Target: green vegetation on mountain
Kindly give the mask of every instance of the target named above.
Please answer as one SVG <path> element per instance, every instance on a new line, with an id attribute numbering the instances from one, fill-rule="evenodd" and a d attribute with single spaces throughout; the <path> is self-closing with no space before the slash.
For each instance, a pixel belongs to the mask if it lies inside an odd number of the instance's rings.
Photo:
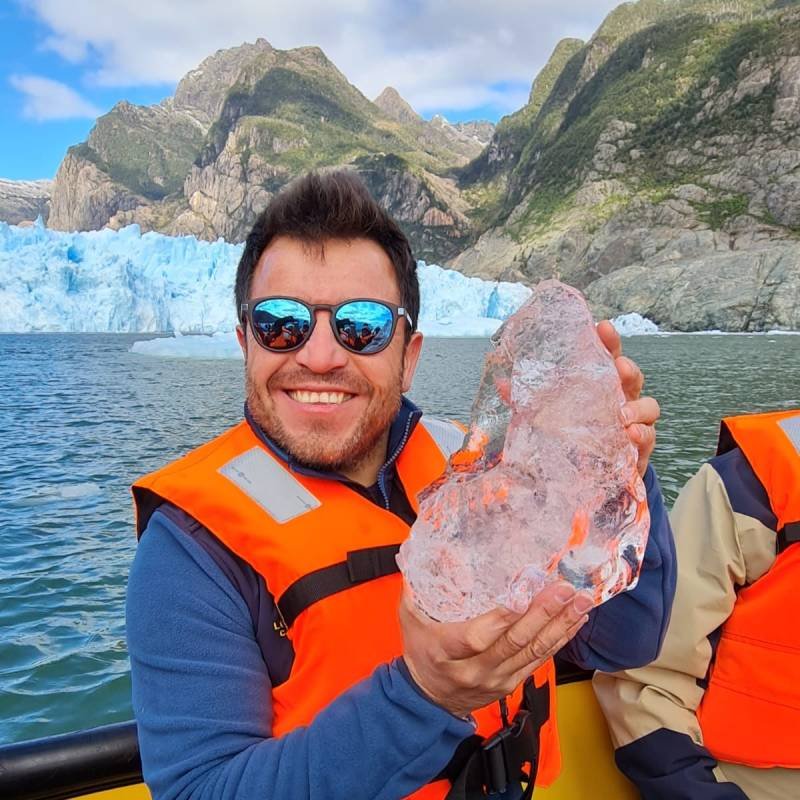
<path id="1" fill-rule="evenodd" d="M 719 230 L 723 228 L 726 222 L 748 212 L 749 198 L 743 194 L 739 194 L 722 199 L 706 203 L 698 202 L 693 203 L 699 217 L 707 223 L 712 230 Z"/>
<path id="2" fill-rule="evenodd" d="M 160 107 L 143 108 L 121 101 L 109 112 L 98 119 L 88 141 L 69 149 L 72 153 L 95 164 L 116 182 L 149 199 L 158 200 L 181 189 L 185 176 L 198 154 L 203 141 L 203 130 L 188 116 L 171 113 Z"/>
<path id="3" fill-rule="evenodd" d="M 306 171 L 349 165 L 359 170 L 370 162 L 370 174 L 389 182 L 378 189 L 412 235 L 420 254 L 439 259 L 453 255 L 468 242 L 469 224 L 449 173 L 480 151 L 475 135 L 487 135 L 486 124 L 469 134 L 443 120 L 425 122 L 393 91 L 382 97 L 386 110 L 365 98 L 316 46 L 281 52 L 260 39 L 255 44 L 216 53 L 182 79 L 174 96 L 151 108 L 122 103 L 98 120 L 87 142 L 70 149 L 56 182 L 53 226 L 71 228 L 134 223 L 171 232 L 189 232 L 212 239 L 219 235 L 237 242 L 245 236 L 261 207 L 291 178 Z M 412 185 L 420 197 L 407 196 Z M 174 216 L 166 225 L 167 211 Z"/>
<path id="4" fill-rule="evenodd" d="M 615 8 L 588 43 L 562 41 L 535 82 L 528 105 L 501 121 L 483 154 L 459 171 L 459 189 L 470 204 L 469 215 L 478 237 L 452 264 L 469 274 L 532 282 L 555 275 L 585 290 L 603 314 L 635 310 L 665 324 L 685 329 L 710 323 L 725 328 L 800 325 L 791 296 L 800 283 L 798 232 L 800 228 L 800 3 L 765 0 L 641 0 Z"/>
<path id="5" fill-rule="evenodd" d="M 257 58 L 243 72 L 228 93 L 219 116 L 211 128 L 198 163 L 202 168 L 218 158 L 232 131 L 244 124 L 267 135 L 250 137 L 246 153 L 259 155 L 273 165 L 285 167 L 295 174 L 310 169 L 342 164 L 366 154 L 391 153 L 401 155 L 412 164 L 440 172 L 453 166 L 453 153 L 441 147 L 430 147 L 419 140 L 407 126 L 389 118 L 355 89 L 318 48 L 307 47 L 285 52 L 273 51 Z M 285 148 L 283 138 L 273 134 L 288 134 Z"/>
<path id="6" fill-rule="evenodd" d="M 462 170 L 462 187 L 479 203 L 472 216 L 486 227 L 502 225 L 517 239 L 528 231 L 545 229 L 557 214 L 567 211 L 573 203 L 576 190 L 587 180 L 604 130 L 617 119 L 631 126 L 623 146 L 639 158 L 612 177 L 626 185 L 631 194 L 655 192 L 685 183 L 703 181 L 702 171 L 695 166 L 671 164 L 665 156 L 670 150 L 730 133 L 756 135 L 769 126 L 778 87 L 774 78 L 756 92 L 739 95 L 718 111 L 702 112 L 710 94 L 722 95 L 738 80 L 743 63 L 770 60 L 797 50 L 800 27 L 796 19 L 790 25 L 765 2 L 705 2 L 642 0 L 613 10 L 588 45 L 571 39 L 562 41 L 535 83 L 528 106 L 499 122 L 493 143 L 481 157 Z M 486 168 L 493 147 L 501 153 L 494 170 Z M 486 191 L 494 182 L 508 191 Z M 586 67 L 595 61 L 594 72 Z"/>

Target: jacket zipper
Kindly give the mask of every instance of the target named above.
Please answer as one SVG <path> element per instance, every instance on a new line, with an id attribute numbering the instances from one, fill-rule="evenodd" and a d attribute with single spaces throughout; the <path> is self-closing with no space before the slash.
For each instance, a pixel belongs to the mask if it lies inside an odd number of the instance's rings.
<path id="1" fill-rule="evenodd" d="M 408 415 L 403 436 L 400 442 L 390 457 L 381 468 L 378 475 L 378 485 L 381 492 L 386 510 L 390 510 L 390 504 L 384 481 L 386 470 L 396 459 L 406 444 L 409 437 L 410 428 L 416 414 L 412 413 Z"/>

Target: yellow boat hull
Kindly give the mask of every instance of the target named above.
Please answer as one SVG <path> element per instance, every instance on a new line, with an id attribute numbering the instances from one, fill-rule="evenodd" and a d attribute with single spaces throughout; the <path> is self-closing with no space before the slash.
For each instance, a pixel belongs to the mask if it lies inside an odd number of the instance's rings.
<path id="1" fill-rule="evenodd" d="M 151 796 L 148 790 L 144 784 L 137 784 L 137 785 L 125 787 L 79 796 L 83 800 L 151 800 Z"/>
<path id="2" fill-rule="evenodd" d="M 594 697 L 590 680 L 584 679 L 558 686 L 558 720 L 561 742 L 563 768 L 560 776 L 551 787 L 537 789 L 534 796 L 539 800 L 583 800 L 588 797 L 599 797 L 611 800 L 636 800 L 639 796 L 635 789 L 616 768 L 612 747 L 605 721 Z M 150 794 L 143 784 L 135 785 L 78 796 L 85 800 L 150 800 Z"/>
<path id="3" fill-rule="evenodd" d="M 558 686 L 557 714 L 562 756 L 562 771 L 559 777 L 550 787 L 537 789 L 534 793 L 535 800 L 582 800 L 594 797 L 606 800 L 639 800 L 640 796 L 636 789 L 616 768 L 613 749 L 605 720 L 595 698 L 590 680 L 582 680 Z"/>

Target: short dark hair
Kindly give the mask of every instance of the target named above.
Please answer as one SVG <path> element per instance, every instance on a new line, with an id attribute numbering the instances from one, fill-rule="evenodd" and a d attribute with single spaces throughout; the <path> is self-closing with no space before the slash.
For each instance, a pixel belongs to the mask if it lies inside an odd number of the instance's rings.
<path id="1" fill-rule="evenodd" d="M 242 304 L 248 300 L 256 265 L 271 241 L 280 236 L 292 238 L 307 244 L 322 244 L 329 239 L 369 239 L 381 246 L 392 262 L 400 291 L 402 305 L 414 323 L 406 329 L 409 333 L 417 327 L 420 304 L 420 294 L 415 262 L 408 239 L 397 224 L 372 196 L 363 181 L 352 171 L 339 170 L 325 173 L 311 172 L 290 183 L 277 194 L 257 219 L 248 237 L 238 265 L 235 286 L 235 301 L 238 316 Z"/>

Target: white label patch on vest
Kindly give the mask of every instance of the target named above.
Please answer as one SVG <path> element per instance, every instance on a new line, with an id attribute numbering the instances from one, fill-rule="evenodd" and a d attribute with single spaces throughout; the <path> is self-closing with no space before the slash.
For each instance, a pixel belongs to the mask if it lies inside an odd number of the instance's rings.
<path id="1" fill-rule="evenodd" d="M 799 454 L 800 454 L 800 415 L 797 416 L 785 418 L 779 421 L 778 424 L 783 430 Z"/>
<path id="2" fill-rule="evenodd" d="M 449 458 L 452 454 L 463 447 L 465 436 L 465 432 L 452 422 L 434 417 L 423 416 L 420 422 L 432 437 L 445 458 Z"/>
<path id="3" fill-rule="evenodd" d="M 225 464 L 217 470 L 246 494 L 279 523 L 285 523 L 320 506 L 321 502 L 286 470 L 261 448 L 255 447 Z"/>

